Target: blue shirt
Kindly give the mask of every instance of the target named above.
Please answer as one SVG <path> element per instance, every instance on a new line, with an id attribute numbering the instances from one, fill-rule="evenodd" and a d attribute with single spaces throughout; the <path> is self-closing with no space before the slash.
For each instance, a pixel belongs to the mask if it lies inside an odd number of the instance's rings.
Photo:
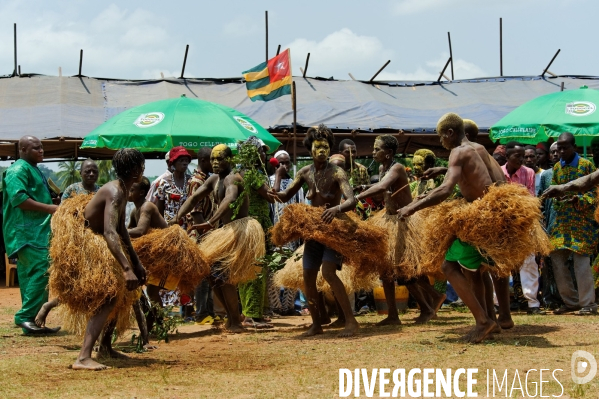
<path id="1" fill-rule="evenodd" d="M 573 159 L 570 163 L 566 163 L 564 160 L 560 159 L 560 164 L 562 168 L 566 166 L 571 166 L 577 169 L 580 157 L 578 153 L 575 153 L 575 155 Z"/>

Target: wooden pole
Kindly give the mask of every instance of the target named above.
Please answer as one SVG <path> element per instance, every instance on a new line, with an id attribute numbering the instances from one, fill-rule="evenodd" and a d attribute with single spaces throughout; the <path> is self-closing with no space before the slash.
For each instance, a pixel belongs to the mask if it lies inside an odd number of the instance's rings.
<path id="1" fill-rule="evenodd" d="M 310 53 L 308 53 L 307 56 L 304 70 L 303 71 L 303 78 L 307 77 L 306 76 L 306 75 L 308 68 L 309 61 L 310 57 Z"/>
<path id="2" fill-rule="evenodd" d="M 22 66 L 18 65 L 18 75 L 21 76 L 21 67 Z"/>
<path id="3" fill-rule="evenodd" d="M 80 53 L 79 70 L 78 77 L 81 77 L 82 75 L 82 63 L 83 51 L 84 50 L 80 49 Z"/>
<path id="4" fill-rule="evenodd" d="M 448 37 L 449 49 L 451 64 L 451 80 L 454 80 L 454 67 L 453 62 L 452 47 L 451 43 L 450 32 L 448 32 Z"/>
<path id="5" fill-rule="evenodd" d="M 181 75 L 180 78 L 183 79 L 184 79 L 184 73 L 186 65 L 187 56 L 188 56 L 189 45 L 187 43 L 186 48 L 184 58 Z"/>
<path id="6" fill-rule="evenodd" d="M 297 148 L 296 150 L 297 145 L 296 141 L 297 137 L 297 119 L 296 88 L 296 84 L 294 80 L 292 83 L 292 97 L 293 119 L 293 154 L 294 172 L 294 176 L 296 172 L 297 160 Z"/>
<path id="7" fill-rule="evenodd" d="M 276 55 L 278 56 L 280 53 L 281 45 L 279 44 L 278 46 Z"/>
<path id="8" fill-rule="evenodd" d="M 564 91 L 564 83 L 562 80 L 561 85 L 561 90 L 559 91 Z"/>
<path id="9" fill-rule="evenodd" d="M 266 61 L 267 63 L 269 58 L 268 55 L 268 11 L 265 11 L 265 35 L 266 33 L 265 41 L 266 57 Z"/>
<path id="10" fill-rule="evenodd" d="M 500 76 L 503 76 L 503 71 L 502 52 L 502 18 L 500 18 L 499 25 L 500 47 Z"/>
<path id="11" fill-rule="evenodd" d="M 369 81 L 370 84 L 386 67 L 391 61 L 389 59 L 375 74 Z"/>
<path id="12" fill-rule="evenodd" d="M 18 72 L 17 65 L 17 25 L 18 24 L 14 23 L 14 69 L 13 76 L 16 76 Z"/>

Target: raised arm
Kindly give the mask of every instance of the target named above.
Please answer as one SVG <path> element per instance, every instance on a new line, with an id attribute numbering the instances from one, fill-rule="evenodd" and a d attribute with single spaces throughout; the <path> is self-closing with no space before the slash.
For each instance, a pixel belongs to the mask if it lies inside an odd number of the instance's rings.
<path id="1" fill-rule="evenodd" d="M 268 195 L 272 197 L 274 201 L 279 200 L 284 203 L 288 202 L 302 187 L 303 184 L 305 183 L 304 174 L 308 167 L 303 167 L 297 174 L 295 178 L 285 191 L 277 192 L 269 191 Z"/>
<path id="2" fill-rule="evenodd" d="M 146 234 L 150 228 L 152 216 L 147 207 L 142 206 L 142 208 L 140 211 L 139 219 L 136 226 L 129 225 L 128 233 L 131 238 L 137 238 L 142 236 Z M 131 222 L 133 222 L 133 217 L 131 217 Z"/>
<path id="3" fill-rule="evenodd" d="M 403 217 L 409 216 L 422 209 L 439 204 L 449 197 L 453 192 L 455 186 L 459 181 L 462 171 L 462 165 L 457 156 L 450 156 L 448 168 L 444 181 L 440 186 L 430 191 L 426 197 L 411 203 L 398 211 L 399 214 Z"/>
<path id="4" fill-rule="evenodd" d="M 188 213 L 192 211 L 195 206 L 203 199 L 209 195 L 213 189 L 215 182 L 217 182 L 219 177 L 216 174 L 211 176 L 186 200 L 179 210 L 176 217 L 170 224 L 175 224 Z"/>
<path id="5" fill-rule="evenodd" d="M 596 186 L 599 185 L 599 169 L 590 174 L 569 182 L 565 184 L 561 185 L 552 185 L 546 190 L 542 193 L 542 198 L 549 198 L 558 197 L 563 195 L 568 192 L 585 192 L 589 191 Z"/>
<path id="6" fill-rule="evenodd" d="M 238 197 L 240 195 L 239 190 L 239 184 L 243 181 L 239 175 L 231 175 L 226 178 L 224 183 L 225 187 L 225 195 L 219 206 L 212 216 L 207 222 L 210 227 L 214 227 L 217 223 L 225 214 L 230 208 L 230 206 Z"/>
<path id="7" fill-rule="evenodd" d="M 388 171 L 386 176 L 380 181 L 358 195 L 356 197 L 357 200 L 360 200 L 371 197 L 375 195 L 383 193 L 389 189 L 400 177 L 402 169 L 405 176 L 404 180 L 407 184 L 407 175 L 405 175 L 405 168 L 402 164 L 397 164 Z"/>

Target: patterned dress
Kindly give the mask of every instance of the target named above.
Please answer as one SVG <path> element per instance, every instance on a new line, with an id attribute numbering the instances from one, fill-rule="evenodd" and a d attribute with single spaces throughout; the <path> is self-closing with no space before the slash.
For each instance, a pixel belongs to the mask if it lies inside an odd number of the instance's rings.
<path id="1" fill-rule="evenodd" d="M 576 194 L 578 202 L 574 204 L 563 201 L 554 200 L 553 204 L 556 214 L 555 221 L 551 233 L 551 242 L 555 250 L 564 249 L 570 250 L 581 255 L 589 256 L 593 254 L 596 248 L 598 239 L 597 224 L 594 220 L 595 200 L 595 194 L 592 190 L 582 194 Z M 576 154 L 575 159 L 569 164 L 562 166 L 561 162 L 556 163 L 553 169 L 552 185 L 560 185 L 590 174 L 596 169 L 589 160 L 580 157 Z"/>
<path id="2" fill-rule="evenodd" d="M 94 189 L 91 191 L 89 191 L 82 186 L 84 185 L 80 182 L 69 185 L 66 189 L 65 189 L 61 198 L 61 202 L 73 195 L 84 194 L 89 194 L 96 193 L 99 189 L 100 187 L 96 184 L 94 185 Z"/>
<path id="3" fill-rule="evenodd" d="M 175 184 L 173 175 L 163 179 L 159 182 L 156 192 L 155 197 L 158 200 L 164 201 L 164 220 L 168 223 L 176 217 L 179 210 L 188 197 L 188 192 L 187 187 L 192 176 L 186 173 L 184 179 L 184 183 L 183 187 L 180 187 Z M 183 219 L 179 222 L 183 228 L 186 229 L 187 223 Z"/>
<path id="4" fill-rule="evenodd" d="M 349 170 L 348 177 L 349 177 L 351 186 L 354 187 L 362 185 L 370 185 L 370 178 L 367 167 L 361 164 L 356 162 L 351 172 Z"/>

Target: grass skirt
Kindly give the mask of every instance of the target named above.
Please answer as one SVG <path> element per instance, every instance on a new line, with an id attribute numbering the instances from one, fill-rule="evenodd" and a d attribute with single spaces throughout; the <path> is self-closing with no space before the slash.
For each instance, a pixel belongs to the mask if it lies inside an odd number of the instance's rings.
<path id="1" fill-rule="evenodd" d="M 151 229 L 148 234 L 132 240 L 132 244 L 141 262 L 147 270 L 148 274 L 161 280 L 170 275 L 179 279 L 179 290 L 185 293 L 192 292 L 210 272 L 208 264 L 202 259 L 202 255 L 196 240 L 188 236 L 186 232 L 178 224 L 164 229 Z"/>
<path id="2" fill-rule="evenodd" d="M 285 266 L 273 275 L 273 283 L 275 286 L 304 291 L 303 266 L 302 259 L 304 247 L 302 244 L 286 262 Z M 367 274 L 363 276 L 359 276 L 355 274 L 356 268 L 343 267 L 337 274 L 344 286 L 347 294 L 363 290 L 371 290 L 376 287 L 380 287 L 379 276 L 375 273 Z M 330 296 L 332 295 L 332 289 L 323 277 L 321 272 L 319 271 L 317 279 L 317 289 L 322 292 Z"/>
<path id="3" fill-rule="evenodd" d="M 49 252 L 51 260 L 49 271 L 49 289 L 52 296 L 58 298 L 62 306 L 63 326 L 66 330 L 71 331 L 78 335 L 83 335 L 88 321 L 108 301 L 115 300 L 115 306 L 108 318 L 108 322 L 116 319 L 119 334 L 126 333 L 133 319 L 132 304 L 139 299 L 140 290 L 127 291 L 122 268 L 110 251 L 103 236 L 95 233 L 85 227 L 84 210 L 93 195 L 78 195 L 65 200 L 51 219 L 52 235 Z M 123 248 L 127 258 L 128 252 Z"/>
<path id="4" fill-rule="evenodd" d="M 254 280 L 261 269 L 256 263 L 257 259 L 265 255 L 266 249 L 264 232 L 259 222 L 251 217 L 246 217 L 231 222 L 220 228 L 211 231 L 202 238 L 199 247 L 201 256 L 212 269 L 212 273 L 217 273 L 227 277 L 226 282 L 233 285 Z"/>
<path id="5" fill-rule="evenodd" d="M 375 249 L 387 248 L 387 232 L 382 228 L 360 220 L 357 215 L 350 212 L 343 214 L 338 214 L 330 224 L 326 224 L 320 219 L 325 208 L 319 207 L 314 207 L 304 204 L 290 204 L 284 208 L 278 223 L 271 230 L 271 238 L 274 245 L 282 246 L 289 242 L 301 239 L 305 241 L 313 240 L 325 245 L 341 254 L 344 259 L 344 264 L 348 264 L 361 269 L 360 274 L 364 276 L 376 272 L 383 254 Z"/>
<path id="6" fill-rule="evenodd" d="M 368 268 L 360 267 L 357 274 L 362 274 L 364 271 L 369 272 L 377 272 L 382 278 L 412 278 L 410 270 L 404 270 L 402 263 L 406 246 L 405 242 L 408 231 L 408 225 L 407 221 L 401 220 L 397 214 L 393 215 L 388 214 L 385 210 L 382 210 L 366 221 L 379 229 L 383 229 L 388 235 L 386 252 L 383 260 L 381 258 L 377 263 Z M 378 270 L 371 270 L 376 266 Z"/>
<path id="7" fill-rule="evenodd" d="M 551 250 L 550 242 L 540 222 L 542 216 L 539 200 L 531 195 L 525 187 L 514 184 L 504 184 L 497 186 L 491 186 L 485 196 L 470 203 L 462 199 L 449 201 L 416 213 L 410 218 L 409 227 L 410 233 L 406 242 L 406 251 L 404 262 L 418 265 L 419 272 L 431 274 L 439 270 L 449 247 L 456 237 L 478 248 L 480 252 L 494 261 L 493 273 L 503 278 L 520 269 L 525 259 L 532 253 L 549 254 Z"/>

